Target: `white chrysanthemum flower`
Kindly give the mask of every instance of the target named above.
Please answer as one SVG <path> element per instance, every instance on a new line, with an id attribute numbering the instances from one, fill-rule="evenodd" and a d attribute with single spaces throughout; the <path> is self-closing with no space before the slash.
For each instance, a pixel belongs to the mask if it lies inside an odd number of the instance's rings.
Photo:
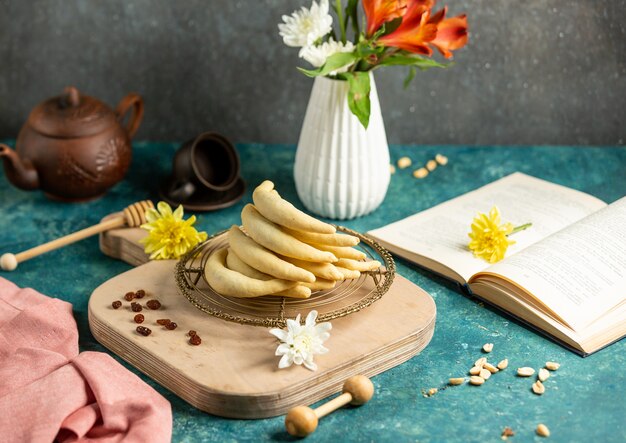
<path id="1" fill-rule="evenodd" d="M 316 324 L 317 315 L 317 311 L 313 310 L 308 315 L 304 325 L 300 325 L 300 313 L 295 320 L 287 319 L 287 329 L 271 329 L 269 332 L 280 340 L 281 344 L 277 347 L 275 355 L 282 356 L 278 365 L 279 369 L 290 367 L 292 364 L 303 365 L 314 372 L 317 368 L 317 364 L 313 361 L 315 355 L 328 353 L 328 349 L 322 345 L 330 336 L 329 331 L 332 327 L 331 323 L 327 322 Z"/>
<path id="2" fill-rule="evenodd" d="M 283 38 L 285 45 L 293 47 L 304 47 L 309 46 L 332 31 L 333 18 L 329 13 L 329 7 L 328 0 L 321 0 L 319 4 L 313 0 L 310 10 L 304 7 L 299 10 L 293 12 L 291 16 L 283 15 L 282 19 L 284 23 L 278 25 L 279 33 Z"/>
<path id="3" fill-rule="evenodd" d="M 301 57 L 315 67 L 320 67 L 324 65 L 329 57 L 340 52 L 350 53 L 354 51 L 354 47 L 353 43 L 349 41 L 345 43 L 334 41 L 331 37 L 328 41 L 318 46 L 311 45 L 305 48 L 301 51 Z M 330 73 L 330 75 L 335 75 L 338 73 L 346 72 L 353 63 L 350 63 L 339 69 Z"/>

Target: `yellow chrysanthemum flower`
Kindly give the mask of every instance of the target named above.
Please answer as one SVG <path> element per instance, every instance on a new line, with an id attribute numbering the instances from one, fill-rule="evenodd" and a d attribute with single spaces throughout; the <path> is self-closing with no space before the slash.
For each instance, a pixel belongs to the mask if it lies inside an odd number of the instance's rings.
<path id="1" fill-rule="evenodd" d="M 510 223 L 501 223 L 501 216 L 498 208 L 495 205 L 488 214 L 480 213 L 473 219 L 471 226 L 471 231 L 468 235 L 472 241 L 469 244 L 469 248 L 474 254 L 474 256 L 481 258 L 491 263 L 497 262 L 503 259 L 509 246 L 516 242 L 506 237 L 512 233 L 515 227 Z"/>
<path id="2" fill-rule="evenodd" d="M 146 216 L 147 222 L 140 227 L 146 229 L 149 233 L 147 237 L 140 241 L 144 246 L 145 253 L 150 254 L 150 259 L 177 259 L 190 250 L 200 242 L 206 240 L 207 236 L 206 232 L 198 232 L 193 226 L 196 220 L 196 216 L 191 216 L 188 220 L 183 220 L 183 208 L 181 204 L 174 212 L 166 202 L 159 202 L 156 209 L 152 208 L 146 211 Z"/>

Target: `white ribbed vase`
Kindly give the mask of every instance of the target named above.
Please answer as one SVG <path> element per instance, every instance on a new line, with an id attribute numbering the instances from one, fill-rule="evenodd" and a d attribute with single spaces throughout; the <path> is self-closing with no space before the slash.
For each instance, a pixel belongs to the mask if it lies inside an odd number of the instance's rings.
<path id="1" fill-rule="evenodd" d="M 370 95 L 371 113 L 367 131 L 350 111 L 347 100 L 348 86 L 347 81 L 335 80 L 324 77 L 316 77 L 308 104 L 297 148 L 294 170 L 294 177 L 298 196 L 308 210 L 322 216 L 335 219 L 350 219 L 368 214 L 379 206 L 383 201 L 390 181 L 389 160 L 389 151 L 374 78 L 370 72 L 371 90 Z"/>

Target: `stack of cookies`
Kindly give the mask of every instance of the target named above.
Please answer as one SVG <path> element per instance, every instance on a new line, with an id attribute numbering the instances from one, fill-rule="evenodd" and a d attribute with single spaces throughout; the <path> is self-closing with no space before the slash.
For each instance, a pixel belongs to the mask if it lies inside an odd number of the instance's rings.
<path id="1" fill-rule="evenodd" d="M 267 295 L 298 298 L 308 298 L 315 291 L 332 289 L 339 281 L 358 278 L 361 272 L 373 271 L 380 267 L 379 261 L 367 261 L 365 253 L 354 248 L 359 242 L 358 237 L 336 232 L 335 227 L 307 215 L 279 196 L 271 181 L 265 181 L 254 190 L 253 197 L 254 204 L 248 204 L 242 211 L 243 230 L 238 226 L 232 226 L 227 234 L 229 247 L 212 252 L 205 269 L 205 277 L 213 289 L 223 295 L 246 298 Z"/>

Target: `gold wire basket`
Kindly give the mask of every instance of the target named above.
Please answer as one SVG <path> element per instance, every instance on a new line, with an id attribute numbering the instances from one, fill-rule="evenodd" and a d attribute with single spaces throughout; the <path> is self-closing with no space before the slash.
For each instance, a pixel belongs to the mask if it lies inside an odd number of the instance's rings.
<path id="1" fill-rule="evenodd" d="M 211 253 L 228 245 L 227 231 L 218 232 L 186 254 L 176 265 L 175 276 L 177 285 L 182 294 L 199 310 L 221 319 L 247 325 L 285 328 L 287 318 L 294 318 L 300 313 L 304 314 L 313 309 L 318 310 L 318 322 L 328 321 L 351 314 L 369 306 L 382 297 L 389 290 L 395 275 L 395 264 L 391 254 L 371 238 L 345 227 L 337 226 L 338 230 L 358 237 L 361 241 L 357 247 L 372 259 L 381 261 L 383 266 L 376 271 L 362 272 L 359 278 L 340 282 L 332 289 L 313 293 L 309 299 L 297 299 L 275 296 L 266 296 L 254 298 L 242 298 L 223 296 L 212 289 L 204 277 L 204 269 Z"/>

